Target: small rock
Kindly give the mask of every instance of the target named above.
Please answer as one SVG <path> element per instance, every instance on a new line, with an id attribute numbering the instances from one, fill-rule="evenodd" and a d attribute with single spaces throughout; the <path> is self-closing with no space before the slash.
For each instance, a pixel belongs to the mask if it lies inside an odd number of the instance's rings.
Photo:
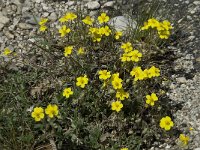
<path id="1" fill-rule="evenodd" d="M 133 20 L 124 16 L 118 16 L 116 17 L 115 17 L 111 19 L 110 19 L 109 23 L 112 27 L 113 25 L 117 31 L 119 31 L 126 30 L 128 26 L 129 27 L 130 26 L 134 29 L 136 28 L 136 24 L 138 24 Z"/>
<path id="2" fill-rule="evenodd" d="M 194 1 L 193 4 L 198 5 L 200 5 L 200 1 L 198 0 L 199 1 Z"/>
<path id="3" fill-rule="evenodd" d="M 48 17 L 49 15 L 49 13 L 48 12 L 44 12 L 43 15 L 43 17 Z"/>
<path id="4" fill-rule="evenodd" d="M 103 8 L 109 7 L 113 7 L 115 3 L 115 1 L 108 1 L 110 2 L 106 2 L 103 6 Z"/>
<path id="5" fill-rule="evenodd" d="M 176 81 L 180 83 L 186 83 L 187 81 L 185 77 L 178 77 L 180 78 L 176 78 Z"/>
<path id="6" fill-rule="evenodd" d="M 18 24 L 19 28 L 24 29 L 32 29 L 34 27 L 32 25 L 25 23 L 20 23 Z"/>
<path id="7" fill-rule="evenodd" d="M 1 22 L 0 25 L 0 32 L 3 28 L 4 26 Z"/>
<path id="8" fill-rule="evenodd" d="M 36 3 L 40 3 L 44 0 L 35 0 Z"/>
<path id="9" fill-rule="evenodd" d="M 0 23 L 4 25 L 7 24 L 10 20 L 8 17 L 4 16 L 3 15 L 0 11 Z"/>
<path id="10" fill-rule="evenodd" d="M 22 17 L 24 18 L 26 23 L 33 25 L 37 25 L 40 20 L 40 17 L 31 15 L 30 14 L 26 14 Z"/>
<path id="11" fill-rule="evenodd" d="M 55 12 L 52 12 L 49 17 L 50 20 L 55 21 L 56 21 L 58 16 L 57 15 Z"/>
<path id="12" fill-rule="evenodd" d="M 100 4 L 96 1 L 93 1 L 86 3 L 85 7 L 86 6 L 89 10 L 93 10 L 98 9 L 100 8 Z"/>
<path id="13" fill-rule="evenodd" d="M 200 62 L 200 57 L 196 58 L 196 61 L 199 62 Z"/>
<path id="14" fill-rule="evenodd" d="M 5 36 L 9 39 L 14 39 L 14 35 L 12 34 L 8 31 L 4 31 Z"/>
<path id="15" fill-rule="evenodd" d="M 69 6 L 75 5 L 75 1 L 69 1 L 65 4 Z"/>

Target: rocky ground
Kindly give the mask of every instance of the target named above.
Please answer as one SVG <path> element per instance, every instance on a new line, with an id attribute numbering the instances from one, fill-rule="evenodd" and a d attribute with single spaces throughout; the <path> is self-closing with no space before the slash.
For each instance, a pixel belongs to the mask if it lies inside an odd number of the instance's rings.
<path id="1" fill-rule="evenodd" d="M 200 150 L 200 74 L 200 16 L 200 0 L 162 0 L 162 2 L 167 2 L 168 5 L 173 6 L 173 9 L 170 13 L 171 17 L 179 23 L 182 28 L 180 35 L 180 42 L 169 47 L 169 49 L 173 49 L 179 58 L 174 63 L 174 73 L 172 76 L 172 82 L 170 86 L 170 90 L 167 94 L 174 103 L 182 103 L 182 108 L 174 114 L 174 119 L 176 126 L 184 132 L 189 130 L 192 126 L 190 145 L 189 143 L 189 149 Z M 40 19 L 40 17 L 48 17 L 52 22 L 57 20 L 65 12 L 69 10 L 77 10 L 77 4 L 82 4 L 83 7 L 90 11 L 90 15 L 95 15 L 98 9 L 102 9 L 106 10 L 112 8 L 117 8 L 116 1 L 111 1 L 107 2 L 103 1 L 95 1 L 85 0 L 77 2 L 71 1 L 55 1 L 33 0 L 0 0 L 0 48 L 1 52 L 5 47 L 8 47 L 22 56 L 26 53 L 27 48 L 31 49 L 31 44 L 27 41 L 32 41 L 32 38 L 37 31 L 37 23 L 34 21 Z M 170 145 L 164 144 L 157 148 L 152 147 L 152 149 L 172 149 L 176 150 L 181 148 L 174 145 Z M 21 56 L 21 59 L 12 67 L 16 69 L 24 65 L 25 61 Z M 122 0 L 122 4 L 126 6 L 130 4 L 130 2 Z M 138 4 L 141 0 L 135 0 L 132 4 Z M 52 24 L 52 26 L 56 26 L 56 24 Z M 129 6 L 123 8 L 125 9 Z"/>

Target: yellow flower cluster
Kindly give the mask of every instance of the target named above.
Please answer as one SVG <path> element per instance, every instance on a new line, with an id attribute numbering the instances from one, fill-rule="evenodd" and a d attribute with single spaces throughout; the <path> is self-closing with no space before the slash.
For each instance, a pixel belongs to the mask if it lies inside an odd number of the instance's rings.
<path id="1" fill-rule="evenodd" d="M 66 13 L 63 17 L 62 17 L 58 20 L 62 23 L 70 21 L 72 21 L 77 18 L 77 15 L 71 12 Z"/>
<path id="2" fill-rule="evenodd" d="M 143 80 L 149 78 L 156 77 L 160 76 L 160 72 L 159 68 L 157 68 L 154 66 L 153 66 L 149 69 L 145 69 L 144 71 L 140 68 L 142 67 L 137 67 L 133 68 L 131 72 L 130 71 L 130 75 L 134 77 L 134 81 Z"/>
<path id="3" fill-rule="evenodd" d="M 164 22 L 160 22 L 154 18 L 149 19 L 146 23 L 145 21 L 143 28 L 142 26 L 141 30 L 146 30 L 150 28 L 156 28 L 159 36 L 161 39 L 168 39 L 170 35 L 170 30 L 174 27 L 172 27 L 170 22 L 167 20 L 162 21 Z"/>
<path id="4" fill-rule="evenodd" d="M 125 43 L 122 43 L 121 47 L 124 51 L 123 56 L 122 54 L 121 61 L 124 62 L 128 62 L 132 61 L 134 62 L 138 62 L 142 56 L 142 52 L 141 54 L 138 50 L 133 50 L 132 44 L 129 42 Z"/>
<path id="5" fill-rule="evenodd" d="M 93 25 L 94 19 L 89 16 L 87 16 L 81 21 L 87 25 L 91 25 L 89 26 Z"/>
<path id="6" fill-rule="evenodd" d="M 47 28 L 48 27 L 44 24 L 46 24 L 48 20 L 47 18 L 41 18 L 39 23 L 40 27 L 39 31 L 40 30 L 42 32 L 44 32 Z"/>
<path id="7" fill-rule="evenodd" d="M 44 117 L 44 109 L 41 107 L 35 107 L 32 113 L 31 112 L 32 119 L 33 117 L 36 122 L 41 121 Z M 49 116 L 51 118 L 55 117 L 53 116 L 58 116 L 59 110 L 58 111 L 58 106 L 54 104 L 49 104 L 45 110 L 45 114 Z"/>
<path id="8" fill-rule="evenodd" d="M 93 40 L 93 42 L 100 42 L 102 38 L 103 35 L 108 36 L 111 34 L 111 30 L 110 29 L 107 25 L 99 28 L 91 27 L 89 29 L 89 36 L 90 34 Z"/>

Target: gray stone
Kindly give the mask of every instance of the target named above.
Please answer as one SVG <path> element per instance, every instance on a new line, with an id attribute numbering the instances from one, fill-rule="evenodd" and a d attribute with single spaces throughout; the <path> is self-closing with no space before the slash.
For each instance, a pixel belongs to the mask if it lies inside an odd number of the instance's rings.
<path id="1" fill-rule="evenodd" d="M 103 8 L 109 7 L 113 7 L 115 3 L 115 1 L 108 1 L 110 2 L 106 2 L 103 6 Z"/>
<path id="2" fill-rule="evenodd" d="M 1 22 L 0 25 L 0 32 L 3 28 L 4 26 Z"/>
<path id="3" fill-rule="evenodd" d="M 4 32 L 5 36 L 9 39 L 14 39 L 14 35 L 12 34 L 7 30 L 5 31 L 4 29 Z"/>
<path id="4" fill-rule="evenodd" d="M 5 16 L 0 12 L 0 23 L 4 25 L 8 23 L 10 20 L 9 18 Z"/>
<path id="5" fill-rule="evenodd" d="M 69 1 L 65 4 L 69 6 L 75 5 L 75 1 Z"/>
<path id="6" fill-rule="evenodd" d="M 98 9 L 100 8 L 100 4 L 96 1 L 93 1 L 86 3 L 85 7 L 86 6 L 89 10 L 93 10 Z"/>
<path id="7" fill-rule="evenodd" d="M 24 29 L 32 29 L 34 27 L 32 25 L 25 23 L 20 23 L 18 24 L 19 28 Z"/>
<path id="8" fill-rule="evenodd" d="M 200 62 L 200 57 L 196 58 L 196 61 L 199 62 Z"/>
<path id="9" fill-rule="evenodd" d="M 197 1 L 192 2 L 196 5 L 200 5 L 200 1 L 199 0 Z"/>
<path id="10" fill-rule="evenodd" d="M 32 14 L 24 14 L 26 15 L 22 16 L 25 20 L 26 23 L 33 25 L 37 25 L 40 20 L 40 17 L 31 15 Z"/>
<path id="11" fill-rule="evenodd" d="M 111 18 L 109 22 L 110 25 L 114 27 L 115 27 L 115 28 L 117 31 L 121 31 L 126 30 L 129 26 L 133 29 L 135 29 L 137 24 L 135 21 L 130 18 L 123 16 L 116 16 L 118 17 Z"/>
<path id="12" fill-rule="evenodd" d="M 187 81 L 185 77 L 178 77 L 180 78 L 176 78 L 176 81 L 180 83 L 186 83 Z"/>
<path id="13" fill-rule="evenodd" d="M 54 12 L 52 12 L 49 17 L 50 20 L 55 21 L 56 21 L 58 17 L 56 13 Z"/>

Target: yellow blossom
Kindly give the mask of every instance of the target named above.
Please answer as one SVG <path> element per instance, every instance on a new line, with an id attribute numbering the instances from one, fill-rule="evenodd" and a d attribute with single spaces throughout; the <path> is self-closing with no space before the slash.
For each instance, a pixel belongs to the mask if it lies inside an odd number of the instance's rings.
<path id="1" fill-rule="evenodd" d="M 124 91 L 125 90 L 121 89 L 117 91 L 116 96 L 117 99 L 124 100 L 125 98 L 129 98 L 129 93 Z"/>
<path id="2" fill-rule="evenodd" d="M 170 32 L 167 30 L 160 30 L 159 32 L 158 30 L 158 34 L 160 38 L 161 39 L 168 39 L 170 35 Z"/>
<path id="3" fill-rule="evenodd" d="M 113 77 L 112 84 L 112 85 L 115 90 L 123 88 L 122 87 L 122 81 L 124 80 L 120 79 L 122 78 L 116 77 L 114 79 Z"/>
<path id="4" fill-rule="evenodd" d="M 42 32 L 43 32 L 48 29 L 47 28 L 45 25 L 41 25 L 43 26 L 40 26 L 39 30 Z"/>
<path id="5" fill-rule="evenodd" d="M 106 80 L 110 78 L 111 76 L 110 71 L 105 70 L 101 70 L 97 73 L 99 73 L 99 79 L 104 80 Z"/>
<path id="6" fill-rule="evenodd" d="M 84 21 L 82 22 L 88 25 L 92 25 L 94 21 L 95 20 L 90 17 L 90 16 L 86 16 L 82 21 Z"/>
<path id="7" fill-rule="evenodd" d="M 64 25 L 59 29 L 59 33 L 61 34 L 61 37 L 63 37 L 71 31 L 69 27 L 68 29 L 66 25 Z"/>
<path id="8" fill-rule="evenodd" d="M 117 40 L 122 36 L 122 32 L 121 31 L 117 31 L 115 34 L 115 39 Z"/>
<path id="9" fill-rule="evenodd" d="M 159 24 L 159 21 L 154 18 L 152 18 L 148 20 L 148 24 L 151 28 L 155 28 L 155 27 L 159 26 L 160 22 Z"/>
<path id="10" fill-rule="evenodd" d="M 168 116 L 165 117 L 163 117 L 160 121 L 160 127 L 166 130 L 167 131 L 171 129 L 172 126 L 173 128 L 174 124 L 170 117 Z"/>
<path id="11" fill-rule="evenodd" d="M 69 96 L 74 94 L 73 93 L 73 92 L 71 88 L 65 88 L 63 92 L 63 96 L 67 98 L 71 97 Z"/>
<path id="12" fill-rule="evenodd" d="M 91 36 L 93 40 L 93 42 L 100 42 L 102 37 L 102 35 L 100 29 L 96 28 L 89 28 L 89 33 Z"/>
<path id="13" fill-rule="evenodd" d="M 41 18 L 39 24 L 40 25 L 42 26 L 46 24 L 45 23 L 49 20 L 46 18 Z"/>
<path id="14" fill-rule="evenodd" d="M 146 104 L 148 104 L 152 106 L 154 106 L 154 102 L 159 100 L 158 99 L 158 98 L 156 94 L 154 93 L 150 94 L 152 95 L 146 95 Z"/>
<path id="15" fill-rule="evenodd" d="M 73 13 L 69 12 L 67 13 L 62 17 L 58 20 L 62 23 L 65 22 L 66 22 L 70 20 L 73 20 L 77 18 L 77 15 Z"/>
<path id="16" fill-rule="evenodd" d="M 7 56 L 11 54 L 12 52 L 9 48 L 5 48 L 3 52 L 3 55 Z"/>
<path id="17" fill-rule="evenodd" d="M 109 15 L 108 17 L 106 13 L 102 13 L 99 17 L 98 15 L 98 20 L 100 24 L 105 23 L 107 23 L 109 20 Z"/>
<path id="18" fill-rule="evenodd" d="M 179 139 L 183 144 L 184 145 L 188 145 L 188 143 L 190 139 L 189 137 L 183 134 L 180 134 Z"/>
<path id="19" fill-rule="evenodd" d="M 123 103 L 122 105 L 121 101 L 114 101 L 116 102 L 112 102 L 111 107 L 111 109 L 117 111 L 118 113 L 121 109 L 122 107 L 123 109 Z"/>
<path id="20" fill-rule="evenodd" d="M 49 104 L 45 110 L 45 113 L 51 118 L 55 117 L 53 116 L 58 116 L 59 111 L 58 110 L 58 106 L 55 104 Z"/>
<path id="21" fill-rule="evenodd" d="M 148 76 L 149 78 L 156 77 L 160 76 L 160 72 L 159 68 L 157 68 L 154 66 L 153 66 L 149 69 L 148 70 Z"/>
<path id="22" fill-rule="evenodd" d="M 31 114 L 31 115 L 35 120 L 37 122 L 43 119 L 44 117 L 44 111 L 42 107 L 35 107 L 32 113 Z"/>
<path id="23" fill-rule="evenodd" d="M 141 80 L 145 79 L 145 74 L 142 70 L 141 67 L 135 67 L 135 69 L 134 67 L 130 73 L 130 75 L 134 77 L 134 81 Z"/>
<path id="24" fill-rule="evenodd" d="M 76 85 L 82 88 L 84 88 L 87 83 L 88 85 L 88 82 L 89 78 L 88 80 L 87 75 L 83 75 L 85 76 L 81 76 L 76 79 L 77 80 Z"/>
<path id="25" fill-rule="evenodd" d="M 101 35 L 104 35 L 109 36 L 111 32 L 110 28 L 107 26 L 103 27 L 102 26 L 99 30 Z"/>
<path id="26" fill-rule="evenodd" d="M 64 49 L 64 55 L 65 57 L 69 56 L 72 52 L 73 48 L 73 46 L 66 46 Z"/>
<path id="27" fill-rule="evenodd" d="M 80 55 L 84 54 L 85 52 L 84 48 L 82 47 L 81 46 L 78 50 L 77 54 Z"/>
<path id="28" fill-rule="evenodd" d="M 128 148 L 122 148 L 119 150 L 128 150 Z"/>
<path id="29" fill-rule="evenodd" d="M 129 42 L 125 43 L 122 43 L 121 47 L 124 51 L 126 53 L 133 50 L 132 44 Z"/>

